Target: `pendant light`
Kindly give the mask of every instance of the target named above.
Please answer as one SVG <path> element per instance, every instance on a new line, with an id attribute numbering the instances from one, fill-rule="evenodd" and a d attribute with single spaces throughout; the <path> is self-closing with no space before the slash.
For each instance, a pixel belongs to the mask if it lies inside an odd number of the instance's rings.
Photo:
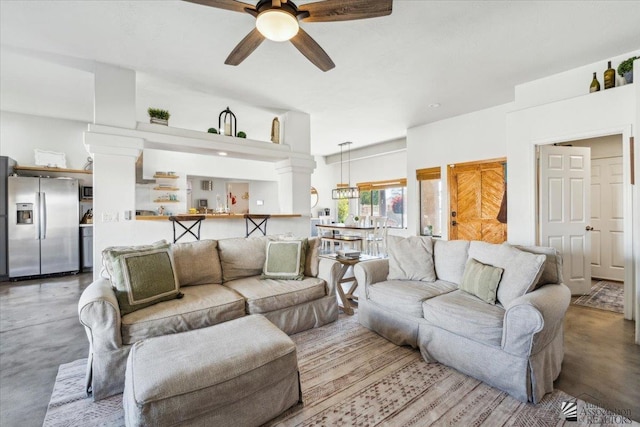
<path id="1" fill-rule="evenodd" d="M 359 199 L 359 189 L 356 187 L 350 187 L 350 145 L 353 143 L 348 141 L 340 144 L 339 143 L 340 149 L 341 178 L 340 180 L 341 182 L 336 188 L 332 190 L 332 199 L 336 200 L 339 199 Z M 348 181 L 347 185 L 343 184 L 342 174 L 343 168 L 343 148 L 346 144 L 347 148 L 348 160 Z"/>

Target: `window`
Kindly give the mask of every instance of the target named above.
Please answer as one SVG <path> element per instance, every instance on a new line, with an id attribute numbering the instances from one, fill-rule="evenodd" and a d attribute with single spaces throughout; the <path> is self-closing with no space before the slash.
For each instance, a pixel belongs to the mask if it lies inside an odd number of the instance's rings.
<path id="1" fill-rule="evenodd" d="M 405 228 L 407 223 L 406 212 L 407 203 L 406 196 L 406 179 L 399 179 L 384 181 L 357 183 L 360 193 L 358 214 L 360 217 L 373 216 L 386 216 L 388 219 L 388 227 L 397 228 Z"/>
<path id="2" fill-rule="evenodd" d="M 421 169 L 416 171 L 416 177 L 419 183 L 420 201 L 420 234 L 425 235 L 442 236 L 443 227 L 442 218 L 442 185 L 440 167 Z"/>

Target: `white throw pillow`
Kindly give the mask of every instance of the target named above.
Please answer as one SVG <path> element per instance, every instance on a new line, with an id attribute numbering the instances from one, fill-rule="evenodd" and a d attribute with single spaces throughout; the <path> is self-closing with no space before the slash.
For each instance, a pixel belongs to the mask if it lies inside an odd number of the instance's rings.
<path id="1" fill-rule="evenodd" d="M 404 238 L 397 236 L 387 236 L 387 250 L 389 261 L 389 269 L 388 280 L 409 280 L 432 281 L 436 280 L 433 257 L 433 242 L 431 237 L 417 236 L 412 236 Z"/>
<path id="2" fill-rule="evenodd" d="M 473 258 L 482 263 L 492 265 L 498 267 L 505 269 L 504 270 L 497 292 L 498 301 L 505 307 L 509 305 L 513 300 L 533 290 L 534 289 L 543 270 L 546 259 L 546 255 L 529 253 L 520 250 L 507 243 L 501 244 L 494 244 L 478 241 L 471 241 L 469 249 L 469 257 Z"/>

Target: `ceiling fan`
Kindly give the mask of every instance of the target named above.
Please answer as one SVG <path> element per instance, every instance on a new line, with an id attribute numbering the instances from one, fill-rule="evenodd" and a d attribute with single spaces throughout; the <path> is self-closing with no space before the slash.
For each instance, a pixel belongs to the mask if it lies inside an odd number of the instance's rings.
<path id="1" fill-rule="evenodd" d="M 370 18 L 389 15 L 392 11 L 392 0 L 328 0 L 305 4 L 298 7 L 290 0 L 259 0 L 255 6 L 240 1 L 230 0 L 183 0 L 189 2 L 237 12 L 248 13 L 256 18 L 256 26 L 233 50 L 224 62 L 229 65 L 238 65 L 245 59 L 267 38 L 274 41 L 290 41 L 306 58 L 323 71 L 327 71 L 335 67 L 333 61 L 314 39 L 299 26 L 299 22 L 319 22 L 342 21 Z"/>

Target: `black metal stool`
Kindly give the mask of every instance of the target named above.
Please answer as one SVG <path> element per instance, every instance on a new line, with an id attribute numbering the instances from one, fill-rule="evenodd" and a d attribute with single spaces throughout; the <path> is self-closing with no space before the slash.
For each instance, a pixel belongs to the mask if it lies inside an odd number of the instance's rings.
<path id="1" fill-rule="evenodd" d="M 178 215 L 176 216 L 170 216 L 169 219 L 173 225 L 173 243 L 176 243 L 177 241 L 188 233 L 190 234 L 198 240 L 200 240 L 200 230 L 201 222 L 206 219 L 206 215 Z M 176 223 L 185 230 L 181 235 L 176 238 Z M 187 221 L 196 221 L 188 227 L 181 223 Z M 192 230 L 197 224 L 197 229 L 195 234 Z"/>
<path id="2" fill-rule="evenodd" d="M 267 222 L 270 217 L 270 214 L 259 215 L 261 214 L 244 214 L 246 230 L 246 238 L 251 234 L 256 231 L 260 231 L 264 235 L 266 235 Z M 253 228 L 249 232 L 249 224 L 251 223 Z"/>

